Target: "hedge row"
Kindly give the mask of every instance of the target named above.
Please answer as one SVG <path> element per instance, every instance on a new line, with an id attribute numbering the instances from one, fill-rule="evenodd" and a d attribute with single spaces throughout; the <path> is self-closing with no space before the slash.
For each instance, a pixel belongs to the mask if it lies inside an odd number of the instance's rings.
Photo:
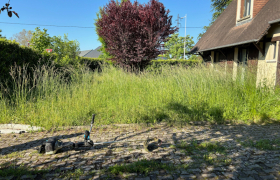
<path id="1" fill-rule="evenodd" d="M 175 60 L 169 59 L 167 60 L 152 60 L 150 64 L 151 64 L 151 66 L 159 67 L 160 66 L 165 65 L 169 65 L 173 66 L 175 65 L 190 66 L 192 67 L 201 63 L 203 62 L 199 60 Z"/>
<path id="2" fill-rule="evenodd" d="M 10 68 L 16 64 L 16 65 L 21 66 L 25 64 L 28 64 L 28 71 L 30 71 L 32 67 L 33 67 L 39 64 L 43 64 L 50 63 L 52 62 L 54 57 L 50 54 L 46 52 L 42 53 L 39 52 L 30 48 L 26 47 L 20 45 L 14 41 L 7 40 L 2 38 L 0 38 L 0 80 L 4 80 L 10 77 L 9 72 L 10 72 Z"/>
<path id="3" fill-rule="evenodd" d="M 202 63 L 202 61 L 200 60 L 177 60 L 170 59 L 166 60 L 152 60 L 147 67 L 147 68 L 152 69 L 156 69 L 162 66 L 168 65 L 173 66 L 181 65 L 182 66 L 189 67 L 193 67 L 197 65 Z M 99 58 L 88 58 L 82 57 L 80 61 L 82 64 L 87 63 L 91 69 L 99 69 L 101 64 L 114 64 L 110 61 Z"/>

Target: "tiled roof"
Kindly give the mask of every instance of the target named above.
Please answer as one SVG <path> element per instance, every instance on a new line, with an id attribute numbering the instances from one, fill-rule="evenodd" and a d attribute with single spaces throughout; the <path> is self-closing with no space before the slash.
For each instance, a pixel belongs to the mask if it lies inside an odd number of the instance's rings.
<path id="1" fill-rule="evenodd" d="M 102 52 L 97 51 L 102 47 L 100 46 L 98 47 L 94 50 L 89 50 L 81 51 L 79 55 L 79 56 L 83 57 L 98 58 L 101 53 L 102 55 Z"/>
<path id="2" fill-rule="evenodd" d="M 270 26 L 269 22 L 273 21 L 278 20 L 280 21 L 280 0 L 269 0 L 267 3 L 253 19 L 249 22 L 240 25 L 236 25 L 236 20 L 237 0 L 233 0 L 221 15 L 217 19 L 197 43 L 191 51 L 191 53 L 200 52 L 227 47 L 236 46 L 236 45 L 259 41 L 266 33 Z"/>

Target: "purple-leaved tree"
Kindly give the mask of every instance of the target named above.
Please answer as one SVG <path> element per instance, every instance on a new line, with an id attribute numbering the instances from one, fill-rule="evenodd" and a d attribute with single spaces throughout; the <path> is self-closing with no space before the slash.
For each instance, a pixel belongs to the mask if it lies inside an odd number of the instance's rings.
<path id="1" fill-rule="evenodd" d="M 147 4 L 139 4 L 136 0 L 133 4 L 129 1 L 119 3 L 112 0 L 101 10 L 101 18 L 95 23 L 98 35 L 104 40 L 107 46 L 106 51 L 110 53 L 113 57 L 111 60 L 115 61 L 123 67 L 130 67 L 138 70 L 144 68 L 149 62 L 160 54 L 160 44 L 167 41 L 167 37 L 177 31 L 176 27 L 171 27 L 172 23 L 172 16 L 169 16 L 169 10 L 165 9 L 164 5 L 157 0 L 152 0 Z"/>

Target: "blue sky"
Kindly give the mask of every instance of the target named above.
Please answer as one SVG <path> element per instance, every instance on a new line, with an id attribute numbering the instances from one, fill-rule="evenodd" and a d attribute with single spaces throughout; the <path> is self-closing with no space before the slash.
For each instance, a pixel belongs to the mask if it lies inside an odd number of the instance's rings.
<path id="1" fill-rule="evenodd" d="M 96 34 L 94 27 L 94 19 L 96 19 L 96 14 L 99 10 L 99 6 L 104 6 L 109 3 L 109 0 L 50 0 L 46 1 L 40 0 L 10 0 L 10 3 L 13 11 L 17 12 L 20 18 L 17 18 L 14 14 L 12 18 L 8 17 L 6 10 L 0 14 L 0 29 L 2 29 L 2 35 L 7 37 L 8 39 L 17 33 L 18 33 L 24 29 L 34 31 L 36 27 L 40 27 L 41 31 L 44 27 L 51 36 L 63 36 L 64 34 L 68 34 L 68 40 L 77 40 L 80 44 L 80 50 L 87 50 L 94 49 L 101 45 Z M 172 22 L 174 27 L 176 24 L 177 14 L 181 17 L 185 16 L 187 13 L 187 27 L 202 27 L 209 24 L 212 16 L 210 0 L 158 0 L 164 4 L 165 8 L 170 10 L 169 15 L 173 15 Z M 198 34 L 202 32 L 202 28 L 187 28 L 187 35 L 193 36 L 196 43 Z M 181 27 L 179 31 L 180 36 L 185 36 L 185 19 L 181 19 Z M 90 27 L 94 28 L 77 28 L 64 27 L 42 26 L 44 25 L 71 26 Z M 4 6 L 9 0 L 4 0 L 0 0 L 0 7 Z M 147 3 L 151 0 L 138 0 L 141 4 Z M 8 23 L 39 24 L 37 25 L 30 25 L 10 24 Z"/>

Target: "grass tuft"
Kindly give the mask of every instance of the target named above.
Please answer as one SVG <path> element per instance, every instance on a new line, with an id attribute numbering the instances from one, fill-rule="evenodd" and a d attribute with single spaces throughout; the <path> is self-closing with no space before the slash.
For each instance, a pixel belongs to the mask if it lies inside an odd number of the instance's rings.
<path id="1" fill-rule="evenodd" d="M 108 172 L 114 175 L 117 175 L 125 173 L 136 173 L 146 174 L 146 175 L 150 172 L 158 170 L 163 170 L 172 171 L 176 169 L 176 167 L 172 165 L 168 164 L 161 163 L 156 161 L 141 160 L 130 164 L 117 165 L 109 167 Z"/>

